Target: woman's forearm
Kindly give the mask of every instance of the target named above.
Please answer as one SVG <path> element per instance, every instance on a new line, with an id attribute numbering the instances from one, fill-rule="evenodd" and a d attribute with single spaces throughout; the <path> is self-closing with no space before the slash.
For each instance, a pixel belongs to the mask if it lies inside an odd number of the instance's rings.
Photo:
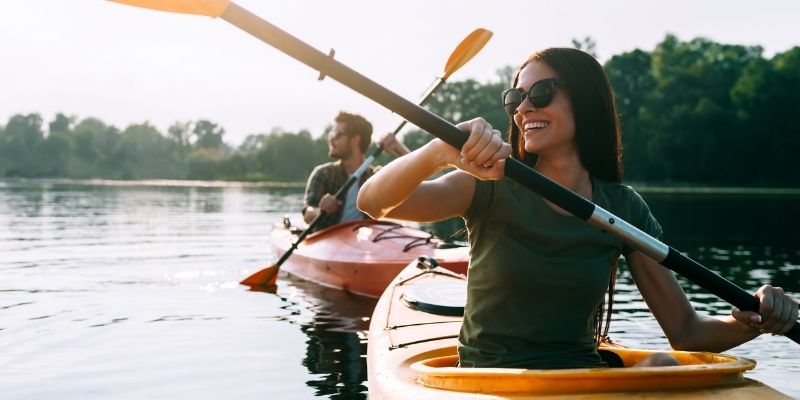
<path id="1" fill-rule="evenodd" d="M 419 149 L 393 161 L 383 167 L 364 184 L 359 191 L 357 205 L 361 211 L 376 219 L 386 216 L 391 210 L 400 205 L 409 198 L 424 180 L 439 171 L 445 168 L 452 162 L 448 161 L 457 153 L 445 143 L 436 139 Z"/>

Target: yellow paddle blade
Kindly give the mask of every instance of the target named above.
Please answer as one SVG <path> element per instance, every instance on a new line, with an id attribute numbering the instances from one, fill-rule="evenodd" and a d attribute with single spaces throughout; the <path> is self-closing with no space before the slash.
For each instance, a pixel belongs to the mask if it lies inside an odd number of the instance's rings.
<path id="1" fill-rule="evenodd" d="M 231 0 L 108 0 L 113 2 L 150 9 L 177 13 L 202 15 L 215 18 L 220 16 L 228 6 Z"/>
<path id="2" fill-rule="evenodd" d="M 274 264 L 251 275 L 240 282 L 241 284 L 246 285 L 252 287 L 263 287 L 275 285 L 277 279 L 279 268 L 278 264 Z"/>
<path id="3" fill-rule="evenodd" d="M 484 46 L 489 40 L 493 34 L 492 32 L 482 28 L 478 28 L 468 35 L 458 46 L 451 55 L 446 64 L 443 74 L 442 79 L 446 79 L 476 55 Z"/>

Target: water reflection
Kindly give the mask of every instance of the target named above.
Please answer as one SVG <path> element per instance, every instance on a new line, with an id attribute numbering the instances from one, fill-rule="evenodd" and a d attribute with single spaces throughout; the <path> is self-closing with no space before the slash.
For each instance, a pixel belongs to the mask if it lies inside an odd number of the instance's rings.
<path id="1" fill-rule="evenodd" d="M 366 338 L 369 325 L 369 320 L 377 300 L 352 295 L 342 291 L 323 287 L 282 273 L 278 293 L 287 303 L 289 308 L 296 310 L 288 322 L 299 325 L 300 329 L 307 337 L 307 349 L 302 363 L 314 379 L 306 381 L 307 385 L 314 389 L 315 395 L 332 399 L 366 399 L 367 389 L 366 385 L 367 373 L 365 357 L 367 348 Z"/>
<path id="2" fill-rule="evenodd" d="M 366 399 L 366 331 L 375 302 L 282 275 L 277 296 L 246 293 L 236 283 L 252 265 L 275 259 L 266 241 L 270 226 L 286 214 L 298 218 L 303 188 L 270 188 L 212 182 L 168 185 L 125 182 L 0 181 L 0 283 L 0 331 L 7 346 L 0 346 L 2 398 L 151 398 L 153 393 L 172 393 L 193 381 L 189 396 L 200 399 L 223 397 L 237 387 L 237 399 L 267 393 L 265 398 L 309 398 L 309 391 L 322 398 Z M 664 240 L 750 292 L 769 281 L 796 295 L 800 294 L 800 230 L 791 231 L 793 209 L 800 197 L 769 199 L 759 196 L 749 200 L 733 197 L 705 200 L 698 196 L 664 196 L 652 199 L 645 195 L 668 234 Z M 618 283 L 611 336 L 627 346 L 662 349 L 669 345 L 624 267 Z M 785 338 L 766 336 L 732 350 L 734 354 L 756 359 L 760 365 L 747 375 L 800 399 L 800 389 L 795 378 L 800 370 L 795 344 Z M 730 306 L 684 279 L 681 283 L 698 311 L 715 315 L 730 313 Z M 437 235 L 446 237 L 461 228 L 456 218 Z M 177 380 L 162 371 L 182 371 L 187 379 Z M 132 385 L 130 370 L 149 385 Z M 163 369 L 150 368 L 152 361 L 167 354 L 160 362 Z M 253 356 L 252 349 L 259 346 L 261 356 Z M 265 321 L 264 315 L 279 317 Z"/>

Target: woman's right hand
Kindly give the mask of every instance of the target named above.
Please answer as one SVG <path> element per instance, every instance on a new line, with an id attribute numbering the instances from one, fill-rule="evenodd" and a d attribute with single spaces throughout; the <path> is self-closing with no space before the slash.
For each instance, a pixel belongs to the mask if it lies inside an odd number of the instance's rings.
<path id="1" fill-rule="evenodd" d="M 511 145 L 503 140 L 500 131 L 493 128 L 487 121 L 480 117 L 461 123 L 456 126 L 470 135 L 461 150 L 451 161 L 452 166 L 462 170 L 482 180 L 498 180 L 503 178 L 504 174 L 505 159 L 511 155 Z"/>

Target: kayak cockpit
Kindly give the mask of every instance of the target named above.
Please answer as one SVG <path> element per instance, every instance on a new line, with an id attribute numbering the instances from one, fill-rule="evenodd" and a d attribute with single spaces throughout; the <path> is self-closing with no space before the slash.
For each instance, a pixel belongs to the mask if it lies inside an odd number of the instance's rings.
<path id="1" fill-rule="evenodd" d="M 408 265 L 384 292 L 377 304 L 370 323 L 367 358 L 370 399 L 516 399 L 674 399 L 785 399 L 790 398 L 763 383 L 745 377 L 744 372 L 753 369 L 757 363 L 747 358 L 714 353 L 631 349 L 611 343 L 601 345 L 599 349 L 610 368 L 543 370 L 506 368 L 458 368 L 457 339 L 462 320 L 459 304 L 464 305 L 466 278 L 438 267 L 423 258 Z M 667 353 L 676 359 L 680 365 L 653 367 L 631 367 L 654 353 Z"/>
<path id="2" fill-rule="evenodd" d="M 710 353 L 672 351 L 668 353 L 679 361 L 680 366 L 662 367 L 629 367 L 657 351 L 629 349 L 613 346 L 603 346 L 600 350 L 612 352 L 620 358 L 626 367 L 559 370 L 538 370 L 507 368 L 457 368 L 458 358 L 454 345 L 415 355 L 416 361 L 409 365 L 415 382 L 427 387 L 451 391 L 492 394 L 520 394 L 537 395 L 657 391 L 670 391 L 738 385 L 747 383 L 742 373 L 755 367 L 755 361 L 746 358 Z"/>

